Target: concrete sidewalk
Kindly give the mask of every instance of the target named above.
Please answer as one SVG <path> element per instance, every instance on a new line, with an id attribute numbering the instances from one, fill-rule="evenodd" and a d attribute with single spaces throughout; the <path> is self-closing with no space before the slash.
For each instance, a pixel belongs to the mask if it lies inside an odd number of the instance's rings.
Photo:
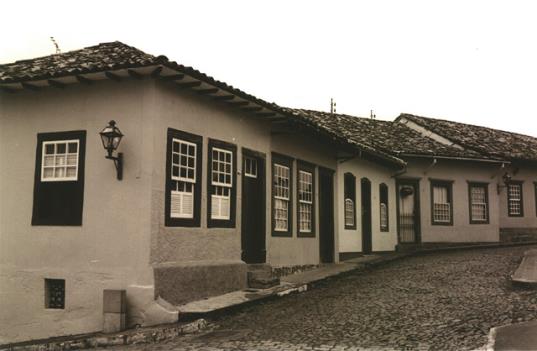
<path id="1" fill-rule="evenodd" d="M 500 351 L 501 350 L 537 350 L 537 321 L 533 321 L 529 322 L 525 322 L 493 328 L 490 333 L 490 340 L 488 350 Z"/>
<path id="2" fill-rule="evenodd" d="M 316 283 L 335 276 L 351 271 L 363 269 L 404 257 L 410 255 L 405 253 L 391 253 L 387 254 L 378 254 L 366 255 L 339 263 L 335 264 L 325 264 L 313 269 L 281 277 L 279 285 L 268 289 L 247 289 L 188 303 L 183 305 L 177 306 L 180 320 L 191 320 L 201 318 L 206 318 L 247 304 L 266 299 L 283 296 L 292 293 L 303 292 Z"/>
<path id="3" fill-rule="evenodd" d="M 529 322 L 519 323 L 492 328 L 489 334 L 489 341 L 488 350 L 537 350 L 537 321 L 531 321 Z M 526 287 L 533 288 L 537 288 L 537 249 L 532 249 L 525 252 L 522 260 L 519 266 L 511 278 L 513 283 L 519 285 Z"/>

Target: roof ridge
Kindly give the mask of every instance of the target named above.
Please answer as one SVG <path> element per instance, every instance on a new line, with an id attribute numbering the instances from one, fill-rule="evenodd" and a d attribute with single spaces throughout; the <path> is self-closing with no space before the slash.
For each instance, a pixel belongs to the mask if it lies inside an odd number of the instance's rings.
<path id="1" fill-rule="evenodd" d="M 18 60 L 11 62 L 0 64 L 0 67 L 6 67 L 17 64 L 26 63 L 32 61 L 56 57 L 60 58 L 65 55 L 71 55 L 74 53 L 81 52 L 84 50 L 89 50 L 94 49 L 105 46 L 109 46 L 112 44 L 119 46 L 125 47 L 153 57 L 158 57 L 151 54 L 149 54 L 135 47 L 126 44 L 120 41 L 116 40 L 116 41 L 105 42 L 94 45 L 87 46 L 82 48 L 71 50 L 63 52 L 46 55 L 30 58 Z"/>
<path id="2" fill-rule="evenodd" d="M 537 138 L 533 136 L 516 132 L 506 131 L 506 130 L 490 127 L 475 124 L 455 121 L 450 120 L 441 118 L 429 117 L 425 116 L 421 116 L 408 113 L 402 113 L 396 118 L 407 116 L 437 121 L 443 122 L 452 123 L 463 125 L 474 127 L 482 129 L 487 129 L 504 133 L 508 133 L 508 134 L 531 138 L 532 139 L 537 140 Z"/>

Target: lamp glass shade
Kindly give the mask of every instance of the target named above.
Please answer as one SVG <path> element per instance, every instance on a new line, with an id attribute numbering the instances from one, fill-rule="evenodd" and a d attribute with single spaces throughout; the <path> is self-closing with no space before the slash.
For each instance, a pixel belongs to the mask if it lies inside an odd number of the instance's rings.
<path id="1" fill-rule="evenodd" d="M 105 127 L 100 133 L 102 143 L 104 148 L 110 153 L 118 148 L 123 135 L 119 129 L 115 125 L 115 121 L 110 121 L 108 126 Z"/>

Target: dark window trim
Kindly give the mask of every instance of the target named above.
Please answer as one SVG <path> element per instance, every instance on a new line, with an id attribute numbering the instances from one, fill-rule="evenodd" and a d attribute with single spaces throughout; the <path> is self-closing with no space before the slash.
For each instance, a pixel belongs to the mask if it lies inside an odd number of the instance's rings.
<path id="1" fill-rule="evenodd" d="M 34 182 L 33 203 L 31 226 L 82 226 L 83 216 L 84 195 L 85 173 L 86 134 L 86 130 L 77 130 L 75 131 L 69 131 L 42 133 L 37 133 L 37 139 Z M 41 182 L 42 151 L 43 143 L 47 141 L 53 141 L 68 140 L 71 139 L 79 139 L 79 152 L 78 179 L 75 181 Z M 51 186 L 60 186 L 67 183 L 75 184 L 76 190 L 80 197 L 76 202 L 80 202 L 80 207 L 76 216 L 59 220 L 56 218 L 52 219 L 40 217 L 40 209 L 39 205 L 42 201 L 41 194 L 42 183 L 46 183 Z"/>
<path id="2" fill-rule="evenodd" d="M 453 185 L 454 181 L 450 180 L 446 180 L 432 179 L 430 177 L 430 201 L 431 223 L 432 225 L 447 226 L 453 226 L 453 219 L 454 215 L 453 210 Z M 443 186 L 447 187 L 448 191 L 448 197 L 450 204 L 450 218 L 449 222 L 439 222 L 434 220 L 434 186 Z"/>
<path id="3" fill-rule="evenodd" d="M 357 221 L 356 210 L 357 206 L 356 201 L 356 178 L 353 173 L 349 172 L 345 172 L 347 173 L 344 173 L 344 191 L 343 202 L 343 215 L 344 229 L 354 230 L 357 229 Z M 353 216 L 354 218 L 353 225 L 348 225 L 346 222 L 346 206 L 345 201 L 347 198 L 347 190 L 350 191 L 350 189 L 346 189 L 346 185 L 348 176 L 352 181 L 353 186 L 352 190 L 353 190 L 352 198 L 354 206 Z"/>
<path id="4" fill-rule="evenodd" d="M 316 194 L 317 196 L 316 186 L 315 165 L 306 161 L 298 160 L 297 161 L 296 181 L 297 197 L 296 211 L 297 217 L 297 237 L 316 237 Z M 299 173 L 301 170 L 312 174 L 312 207 L 311 228 L 311 232 L 300 232 L 300 218 L 299 193 L 298 195 L 299 187 Z"/>
<path id="5" fill-rule="evenodd" d="M 524 217 L 524 202 L 523 189 L 523 185 L 524 181 L 518 180 L 510 180 L 508 184 L 507 185 L 506 191 L 507 201 L 507 211 L 508 217 Z M 511 214 L 509 208 L 510 197 L 509 196 L 509 190 L 508 186 L 512 184 L 515 185 L 520 185 L 520 191 L 521 195 L 520 199 L 521 209 L 520 214 Z"/>
<path id="6" fill-rule="evenodd" d="M 489 209 L 489 206 L 490 208 L 488 191 L 489 183 L 485 182 L 468 181 L 468 195 L 469 217 L 469 223 L 472 224 L 489 224 L 490 222 Z M 472 217 L 471 187 L 481 187 L 485 189 L 486 214 L 486 221 L 473 220 Z"/>
<path id="7" fill-rule="evenodd" d="M 383 183 L 382 183 L 380 184 L 379 185 L 379 223 L 380 231 L 383 232 L 389 232 L 389 188 L 387 184 Z M 386 228 L 382 228 L 380 213 L 381 215 L 381 210 L 380 210 L 382 202 L 382 189 L 384 188 L 386 192 L 386 210 L 387 214 L 386 223 Z"/>
<path id="8" fill-rule="evenodd" d="M 536 181 L 532 183 L 534 184 L 534 185 L 535 201 L 536 215 L 537 217 L 537 181 Z"/>
<path id="9" fill-rule="evenodd" d="M 202 161 L 203 137 L 171 128 L 168 128 L 167 133 L 166 156 L 165 192 L 165 226 L 172 227 L 200 227 L 201 201 L 202 183 Z M 196 182 L 194 188 L 194 214 L 193 218 L 172 218 L 170 215 L 170 210 L 171 192 L 173 183 L 171 176 L 172 142 L 173 138 L 176 138 L 196 144 Z"/>
<path id="10" fill-rule="evenodd" d="M 237 146 L 234 144 L 214 139 L 208 139 L 207 176 L 207 228 L 234 228 L 236 225 L 236 202 L 237 180 Z M 232 152 L 232 184 L 230 196 L 230 219 L 227 220 L 223 219 L 211 219 L 212 197 L 211 197 L 213 188 L 212 181 L 212 151 L 213 147 L 218 148 Z"/>
<path id="11" fill-rule="evenodd" d="M 293 237 L 293 163 L 294 159 L 292 157 L 272 152 L 271 169 L 271 232 L 273 237 Z M 288 224 L 288 231 L 275 231 L 275 220 L 274 216 L 275 212 L 275 203 L 274 198 L 275 194 L 274 173 L 274 164 L 280 164 L 289 167 L 290 172 L 289 173 L 289 187 L 290 185 L 289 194 Z"/>

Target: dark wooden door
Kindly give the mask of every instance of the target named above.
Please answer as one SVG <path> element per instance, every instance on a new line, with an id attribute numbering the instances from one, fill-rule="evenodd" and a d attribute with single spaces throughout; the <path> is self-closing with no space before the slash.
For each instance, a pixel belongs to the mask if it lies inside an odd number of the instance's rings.
<path id="1" fill-rule="evenodd" d="M 397 208 L 398 230 L 398 235 L 399 243 L 404 244 L 414 244 L 420 242 L 420 218 L 419 193 L 419 183 L 415 180 L 397 180 Z"/>
<path id="2" fill-rule="evenodd" d="M 333 183 L 333 171 L 328 169 L 319 168 L 319 233 L 320 259 L 321 263 L 330 263 L 334 262 L 334 216 Z"/>
<path id="3" fill-rule="evenodd" d="M 371 182 L 366 178 L 362 178 L 361 183 L 361 211 L 362 233 L 362 252 L 365 254 L 371 253 L 372 249 L 372 229 L 371 206 Z"/>
<path id="4" fill-rule="evenodd" d="M 242 222 L 241 236 L 242 260 L 247 263 L 266 263 L 265 233 L 265 159 L 259 154 L 251 151 L 243 150 L 242 187 Z"/>

